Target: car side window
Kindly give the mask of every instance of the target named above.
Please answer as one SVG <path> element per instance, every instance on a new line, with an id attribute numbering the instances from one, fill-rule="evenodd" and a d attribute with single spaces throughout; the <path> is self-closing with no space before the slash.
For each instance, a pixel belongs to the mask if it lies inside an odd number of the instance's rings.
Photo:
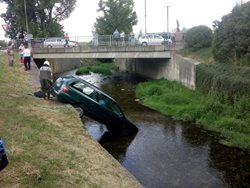
<path id="1" fill-rule="evenodd" d="M 94 89 L 91 88 L 84 84 L 85 83 L 80 82 L 76 82 L 72 84 L 72 88 L 73 87 L 84 94 L 88 95 L 88 96 L 94 92 Z"/>
<path id="2" fill-rule="evenodd" d="M 113 101 L 112 100 L 108 100 L 108 102 L 107 107 L 111 110 L 119 115 L 123 113 L 121 111 L 117 104 Z"/>

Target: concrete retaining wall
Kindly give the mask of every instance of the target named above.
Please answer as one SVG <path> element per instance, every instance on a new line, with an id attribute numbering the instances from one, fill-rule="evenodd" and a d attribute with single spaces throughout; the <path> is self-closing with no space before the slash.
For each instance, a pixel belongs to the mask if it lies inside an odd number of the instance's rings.
<path id="1" fill-rule="evenodd" d="M 173 53 L 171 59 L 116 59 L 116 66 L 120 68 L 118 69 L 122 71 L 127 71 L 133 73 L 139 74 L 150 78 L 157 79 L 161 79 L 161 78 L 182 83 L 184 85 L 192 89 L 195 89 L 196 67 L 199 63 L 199 62 L 193 60 L 188 58 L 185 58 L 181 56 L 174 53 Z"/>
<path id="2" fill-rule="evenodd" d="M 66 71 L 67 71 L 80 67 L 81 65 L 80 59 L 49 59 L 49 61 L 50 61 L 52 65 L 53 73 L 56 74 L 62 73 Z"/>

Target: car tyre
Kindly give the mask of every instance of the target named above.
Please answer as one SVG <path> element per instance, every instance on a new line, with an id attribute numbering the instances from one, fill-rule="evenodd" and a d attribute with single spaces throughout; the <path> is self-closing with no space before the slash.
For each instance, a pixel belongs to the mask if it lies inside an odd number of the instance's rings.
<path id="1" fill-rule="evenodd" d="M 147 44 L 148 43 L 144 42 L 143 41 L 142 46 L 147 46 Z"/>
<path id="2" fill-rule="evenodd" d="M 75 105 L 74 107 L 78 113 L 79 117 L 81 118 L 85 115 L 87 114 L 86 108 L 84 106 L 80 105 Z"/>

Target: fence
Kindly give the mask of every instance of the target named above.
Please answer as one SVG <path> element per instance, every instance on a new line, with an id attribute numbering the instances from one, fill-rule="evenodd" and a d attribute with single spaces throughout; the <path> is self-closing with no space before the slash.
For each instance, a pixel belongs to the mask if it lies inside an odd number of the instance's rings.
<path id="1" fill-rule="evenodd" d="M 75 36 L 69 37 L 69 42 L 77 44 L 73 46 L 88 47 L 108 46 L 137 46 L 141 45 L 138 41 L 139 35 L 132 36 L 128 35 L 125 35 L 125 37 L 116 39 L 111 35 L 96 35 L 92 36 Z M 36 38 L 30 40 L 31 46 L 33 48 L 40 48 L 47 47 L 49 46 L 44 46 L 44 41 L 48 38 Z M 28 41 L 24 39 L 22 40 L 15 40 L 14 43 L 14 47 L 17 48 L 22 44 L 20 43 L 28 43 Z M 65 45 L 65 40 L 61 37 L 52 37 L 49 39 L 53 38 L 60 41 L 60 45 L 54 45 L 57 46 L 64 47 Z M 169 45 L 171 44 L 165 43 L 163 44 L 165 45 Z"/>

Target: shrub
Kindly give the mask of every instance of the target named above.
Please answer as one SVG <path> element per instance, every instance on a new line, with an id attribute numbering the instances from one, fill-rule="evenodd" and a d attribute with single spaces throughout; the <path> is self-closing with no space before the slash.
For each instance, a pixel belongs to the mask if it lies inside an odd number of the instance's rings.
<path id="1" fill-rule="evenodd" d="M 112 74 L 112 70 L 116 69 L 115 68 L 113 63 L 97 63 L 93 64 L 93 61 L 91 65 L 89 63 L 87 66 L 83 66 L 77 69 L 76 74 L 78 75 L 89 74 L 89 72 L 99 73 L 105 75 L 110 75 Z"/>
<path id="2" fill-rule="evenodd" d="M 231 98 L 238 95 L 250 95 L 250 68 L 246 67 L 240 67 L 235 65 L 215 64 L 201 64 L 197 66 L 196 73 L 196 85 L 197 89 L 203 90 L 207 92 L 211 90 L 215 91 L 219 91 L 225 95 L 227 95 Z"/>
<path id="3" fill-rule="evenodd" d="M 215 30 L 214 32 L 213 49 L 214 59 L 220 63 L 235 63 L 235 62 L 243 64 L 249 65 L 249 53 L 250 31 L 249 29 L 250 27 L 249 17 L 250 13 L 250 2 L 243 3 L 245 4 L 235 6 L 230 14 L 223 16 L 221 22 L 217 21 L 214 22 L 214 26 Z"/>
<path id="4" fill-rule="evenodd" d="M 187 31 L 185 40 L 187 47 L 194 51 L 195 51 L 199 50 L 203 48 L 207 48 L 211 46 L 212 40 L 212 31 L 209 27 L 205 26 L 196 26 Z"/>

